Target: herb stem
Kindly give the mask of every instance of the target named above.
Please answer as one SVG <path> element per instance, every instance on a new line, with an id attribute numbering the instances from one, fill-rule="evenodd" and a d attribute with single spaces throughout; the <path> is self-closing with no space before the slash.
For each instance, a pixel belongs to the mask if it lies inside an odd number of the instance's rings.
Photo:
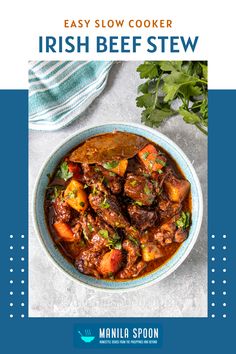
<path id="1" fill-rule="evenodd" d="M 194 109 L 201 107 L 201 105 L 202 103 L 199 104 L 194 106 Z"/>
<path id="2" fill-rule="evenodd" d="M 207 81 L 200 79 L 198 79 L 198 81 L 206 85 L 208 85 Z"/>
<path id="3" fill-rule="evenodd" d="M 195 125 L 200 131 L 206 135 L 208 135 L 208 132 L 203 128 L 198 124 L 200 123 L 195 123 Z"/>
<path id="4" fill-rule="evenodd" d="M 188 107 L 185 99 L 181 94 L 180 98 L 182 102 L 185 109 L 188 110 Z"/>
<path id="5" fill-rule="evenodd" d="M 158 90 L 161 79 L 161 76 L 159 76 L 159 77 L 156 84 L 156 91 L 153 105 L 153 109 L 155 109 L 157 103 L 158 97 Z"/>

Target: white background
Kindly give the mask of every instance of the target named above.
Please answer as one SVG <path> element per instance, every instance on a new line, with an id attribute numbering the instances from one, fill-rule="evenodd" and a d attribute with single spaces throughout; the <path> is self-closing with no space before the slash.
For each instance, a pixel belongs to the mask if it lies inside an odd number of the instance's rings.
<path id="1" fill-rule="evenodd" d="M 91 59 L 108 60 L 142 60 L 146 59 L 155 60 L 163 59 L 170 60 L 176 59 L 197 60 L 209 60 L 209 89 L 236 89 L 236 73 L 235 66 L 236 56 L 234 32 L 235 34 L 235 0 L 217 1 L 198 0 L 194 2 L 189 0 L 170 1 L 147 0 L 143 1 L 120 0 L 116 2 L 109 0 L 63 1 L 44 1 L 36 2 L 23 0 L 19 1 L 6 1 L 1 5 L 0 18 L 0 89 L 28 88 L 28 60 L 87 60 Z M 155 35 L 199 36 L 199 42 L 194 53 L 190 55 L 180 53 L 176 55 L 171 54 L 147 54 L 145 50 L 134 54 L 97 55 L 92 51 L 88 54 L 38 54 L 38 39 L 39 35 L 65 36 L 70 35 L 78 36 L 87 35 L 91 37 L 99 35 L 119 35 L 140 35 L 144 36 Z M 110 29 L 96 30 L 92 27 L 88 29 L 65 29 L 63 25 L 64 19 L 106 19 L 124 19 L 172 19 L 174 27 L 170 30 L 158 29 L 132 29 L 125 27 L 121 29 Z"/>

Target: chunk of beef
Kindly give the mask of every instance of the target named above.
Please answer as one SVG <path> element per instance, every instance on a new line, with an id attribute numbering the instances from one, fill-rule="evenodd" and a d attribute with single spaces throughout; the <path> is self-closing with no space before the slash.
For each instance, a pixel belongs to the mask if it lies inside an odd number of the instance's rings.
<path id="1" fill-rule="evenodd" d="M 128 268 L 133 265 L 136 261 L 140 254 L 140 250 L 139 245 L 135 243 L 128 239 L 125 239 L 122 244 L 123 249 L 126 251 L 127 255 L 126 268 Z"/>
<path id="2" fill-rule="evenodd" d="M 80 217 L 80 222 L 82 229 L 84 237 L 85 240 L 88 241 L 92 238 L 92 236 L 94 233 L 96 228 L 96 224 L 95 220 L 92 215 L 88 213 L 89 214 L 82 214 Z"/>
<path id="3" fill-rule="evenodd" d="M 75 266 L 81 273 L 95 276 L 96 278 L 100 278 L 100 275 L 97 269 L 100 262 L 101 256 L 101 252 L 95 251 L 92 247 L 88 247 L 90 248 L 83 249 L 76 258 L 75 261 Z"/>
<path id="4" fill-rule="evenodd" d="M 96 227 L 94 228 L 94 232 L 92 238 L 91 236 L 90 242 L 93 246 L 93 249 L 100 250 L 113 244 L 119 239 L 119 237 L 113 228 L 105 223 L 102 218 L 97 217 L 95 221 L 96 223 Z"/>
<path id="5" fill-rule="evenodd" d="M 84 179 L 87 185 L 89 185 L 89 186 L 100 181 L 101 183 L 102 179 L 102 175 L 100 170 L 95 168 L 95 165 L 90 165 L 86 163 L 81 164 L 84 175 Z"/>
<path id="6" fill-rule="evenodd" d="M 56 217 L 56 221 L 60 222 L 64 222 L 66 223 L 70 221 L 71 215 L 71 209 L 69 205 L 64 201 L 61 198 L 57 197 L 53 205 L 54 209 L 54 212 Z"/>
<path id="7" fill-rule="evenodd" d="M 78 219 L 77 223 L 73 223 L 72 229 L 71 227 L 73 234 L 74 232 L 74 236 L 76 240 L 81 240 L 83 229 L 82 231 L 82 227 L 80 222 Z"/>
<path id="8" fill-rule="evenodd" d="M 183 242 L 187 239 L 188 235 L 187 231 L 182 229 L 177 229 L 176 233 L 175 231 L 174 241 L 178 243 L 182 243 Z"/>
<path id="9" fill-rule="evenodd" d="M 87 243 L 92 247 L 94 251 L 99 251 L 105 248 L 109 247 L 109 241 L 111 241 L 114 239 L 118 240 L 117 239 L 117 235 L 113 228 L 106 224 L 101 218 L 97 217 L 94 219 L 91 214 L 89 214 L 81 216 L 80 220 L 85 238 Z"/>
<path id="10" fill-rule="evenodd" d="M 89 201 L 91 206 L 98 215 L 107 223 L 111 226 L 117 228 L 124 228 L 130 225 L 129 224 L 124 216 L 123 216 L 121 208 L 116 197 L 110 194 L 108 190 L 100 183 L 97 183 L 94 188 L 94 192 L 89 195 Z"/>
<path id="11" fill-rule="evenodd" d="M 161 199 L 158 206 L 159 213 L 161 220 L 165 220 L 169 219 L 180 212 L 182 206 L 181 203 L 173 202 L 169 201 L 171 200 L 167 200 Z"/>
<path id="12" fill-rule="evenodd" d="M 139 244 L 128 239 L 125 239 L 122 244 L 122 248 L 126 251 L 126 263 L 124 267 L 118 274 L 118 278 L 123 279 L 139 276 L 137 275 L 143 270 L 145 265 L 144 266 L 143 262 L 139 264 L 135 264 L 138 259 L 140 255 L 140 249 Z"/>
<path id="13" fill-rule="evenodd" d="M 83 164 L 82 165 L 82 166 L 84 174 L 84 179 L 86 183 L 90 186 L 99 182 L 104 183 L 114 194 L 118 194 L 121 192 L 122 188 L 122 178 L 112 172 L 107 170 L 101 166 L 96 164 L 95 165 Z"/>
<path id="14" fill-rule="evenodd" d="M 137 175 L 141 175 L 143 176 L 147 175 L 147 172 L 143 165 L 142 165 L 137 157 L 135 157 L 133 158 L 128 160 L 127 173 L 129 174 L 131 173 Z"/>
<path id="15" fill-rule="evenodd" d="M 129 174 L 126 179 L 124 189 L 126 195 L 141 205 L 146 205 L 148 206 L 152 204 L 155 198 L 155 193 L 153 185 L 146 177 L 132 174 Z"/>
<path id="16" fill-rule="evenodd" d="M 136 228 L 142 231 L 143 231 L 150 227 L 154 226 L 158 220 L 157 213 L 155 210 L 148 210 L 140 207 L 136 205 L 129 205 L 128 208 L 128 212 L 130 216 L 131 222 Z"/>
<path id="17" fill-rule="evenodd" d="M 166 167 L 165 170 L 161 174 L 155 171 L 151 173 L 151 180 L 154 186 L 155 191 L 158 196 L 162 194 L 163 192 L 163 185 L 166 178 L 171 174 L 173 174 L 173 170 L 169 167 Z"/>
<path id="18" fill-rule="evenodd" d="M 124 231 L 125 237 L 126 238 L 132 241 L 132 243 L 133 243 L 137 246 L 141 245 L 140 244 L 141 232 L 138 230 L 133 226 L 130 226 L 126 227 Z"/>
<path id="19" fill-rule="evenodd" d="M 153 236 L 156 241 L 161 245 L 164 246 L 173 242 L 176 242 L 181 243 L 187 239 L 188 233 L 187 231 L 177 227 L 176 222 L 180 216 L 181 215 L 177 214 L 168 221 L 163 224 L 158 228 L 152 230 Z"/>
<path id="20" fill-rule="evenodd" d="M 158 228 L 156 230 L 152 230 L 154 231 L 154 235 L 153 233 L 154 240 L 158 241 L 159 244 L 163 246 L 164 246 L 173 242 L 174 240 L 175 233 L 177 228 L 175 223 L 171 218 L 171 220 L 163 224 Z"/>
<path id="21" fill-rule="evenodd" d="M 73 259 L 76 258 L 84 247 L 85 245 L 82 240 L 81 240 L 78 239 L 73 242 L 64 242 L 63 247 L 62 247 L 65 252 L 67 255 L 69 257 Z"/>
<path id="22" fill-rule="evenodd" d="M 127 279 L 134 278 L 140 275 L 141 272 L 146 268 L 147 264 L 147 263 L 142 260 L 140 261 L 139 261 L 135 264 L 132 266 L 128 268 L 127 267 L 123 269 L 117 274 L 117 278 L 122 279 Z"/>
<path id="23" fill-rule="evenodd" d="M 110 189 L 112 193 L 117 194 L 121 193 L 122 189 L 122 178 L 113 172 L 108 170 L 103 167 L 99 165 L 96 165 L 96 168 L 100 170 L 102 174 L 103 178 L 103 183 Z"/>
<path id="24" fill-rule="evenodd" d="M 190 188 L 190 184 L 189 181 L 183 179 L 179 179 L 172 174 L 171 174 L 169 175 L 168 175 L 164 182 L 164 187 L 168 197 L 171 201 L 181 203 L 186 197 L 189 192 Z"/>

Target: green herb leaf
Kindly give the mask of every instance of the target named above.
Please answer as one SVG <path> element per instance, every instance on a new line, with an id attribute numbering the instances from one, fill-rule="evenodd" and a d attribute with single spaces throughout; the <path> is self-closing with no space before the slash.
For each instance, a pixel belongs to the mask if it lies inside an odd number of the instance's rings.
<path id="1" fill-rule="evenodd" d="M 63 186 L 58 185 L 54 186 L 51 186 L 47 187 L 48 191 L 47 194 L 47 198 L 53 202 L 55 202 L 55 201 L 57 198 L 62 196 L 62 191 L 66 188 Z"/>
<path id="2" fill-rule="evenodd" d="M 62 180 L 66 181 L 72 177 L 73 175 L 73 173 L 69 171 L 68 165 L 66 161 L 64 161 L 60 166 L 58 171 L 57 172 L 56 176 L 59 178 L 64 179 Z"/>
<path id="3" fill-rule="evenodd" d="M 138 87 L 138 93 L 141 93 L 139 92 L 146 94 L 144 93 L 148 93 L 149 86 L 148 82 L 143 83 L 145 84 L 140 84 Z"/>
<path id="4" fill-rule="evenodd" d="M 141 119 L 144 123 L 145 122 L 149 124 L 146 124 L 152 127 L 155 126 L 159 127 L 165 120 L 169 118 L 173 115 L 173 111 L 170 109 L 152 109 L 150 112 L 150 109 L 146 109 L 148 110 L 143 111 Z"/>
<path id="5" fill-rule="evenodd" d="M 132 242 L 137 246 L 139 246 L 139 240 L 135 238 L 130 235 L 128 235 L 128 239 Z"/>
<path id="6" fill-rule="evenodd" d="M 142 154 L 142 158 L 145 160 L 146 160 L 150 153 L 149 152 L 145 152 Z"/>
<path id="7" fill-rule="evenodd" d="M 187 229 L 190 225 L 190 213 L 188 212 L 183 212 L 182 211 L 181 216 L 176 222 L 176 226 L 179 228 L 183 229 Z"/>
<path id="8" fill-rule="evenodd" d="M 55 199 L 59 197 L 61 193 L 61 189 L 55 186 L 54 189 L 54 197 Z"/>
<path id="9" fill-rule="evenodd" d="M 158 188 L 159 185 L 158 181 L 154 180 L 151 180 L 152 183 L 155 188 Z"/>
<path id="10" fill-rule="evenodd" d="M 77 193 L 78 191 L 79 190 L 75 189 L 74 190 L 68 193 L 67 196 L 68 199 L 73 199 L 77 197 Z"/>
<path id="11" fill-rule="evenodd" d="M 130 182 L 130 185 L 134 187 L 137 185 L 137 181 L 135 180 L 134 180 Z"/>
<path id="12" fill-rule="evenodd" d="M 144 204 L 142 202 L 138 201 L 134 201 L 135 206 L 136 205 L 141 206 Z"/>
<path id="13" fill-rule="evenodd" d="M 95 195 L 99 194 L 98 193 L 98 191 L 95 185 L 94 185 L 92 190 L 92 194 Z"/>
<path id="14" fill-rule="evenodd" d="M 203 64 L 200 64 L 202 69 L 203 78 L 207 81 L 208 79 L 208 70 L 207 65 Z"/>
<path id="15" fill-rule="evenodd" d="M 103 238 L 108 239 L 109 235 L 108 231 L 105 229 L 101 229 L 103 230 L 99 230 L 99 233 Z"/>
<path id="16" fill-rule="evenodd" d="M 166 162 L 160 159 L 156 158 L 155 161 L 157 163 L 163 166 L 163 168 L 166 164 Z"/>
<path id="17" fill-rule="evenodd" d="M 104 229 L 100 230 L 99 229 L 99 234 L 105 239 L 108 241 L 107 244 L 110 249 L 114 248 L 117 249 L 121 249 L 122 247 L 120 238 L 118 234 L 116 234 L 116 233 L 109 237 L 109 233 L 108 230 Z"/>
<path id="18" fill-rule="evenodd" d="M 113 172 L 109 172 L 109 176 L 114 177 L 117 175 Z"/>
<path id="19" fill-rule="evenodd" d="M 160 68 L 164 71 L 168 71 L 172 72 L 173 71 L 177 71 L 175 70 L 179 71 L 181 70 L 182 62 L 183 61 L 161 61 L 159 62 Z"/>
<path id="20" fill-rule="evenodd" d="M 155 98 L 154 94 L 148 93 L 137 97 L 136 99 L 136 103 L 137 107 L 146 107 L 146 108 L 152 105 L 153 105 Z"/>
<path id="21" fill-rule="evenodd" d="M 152 79 L 156 77 L 158 73 L 157 66 L 152 62 L 148 62 L 148 61 L 143 64 L 139 65 L 138 69 L 137 67 L 137 72 L 141 73 L 140 74 L 140 78 L 148 78 Z"/>
<path id="22" fill-rule="evenodd" d="M 88 222 L 87 225 L 90 232 L 93 232 L 93 228 L 91 224 L 91 223 Z"/>
<path id="23" fill-rule="evenodd" d="M 119 165 L 119 161 L 110 161 L 112 162 L 107 162 L 103 164 L 103 167 L 109 170 L 110 169 L 112 169 L 118 166 Z"/>
<path id="24" fill-rule="evenodd" d="M 84 239 L 88 240 L 88 237 L 86 232 L 84 228 L 82 228 L 83 236 L 84 234 Z"/>
<path id="25" fill-rule="evenodd" d="M 79 246 L 82 247 L 86 246 L 85 245 L 84 239 L 83 241 L 82 238 L 79 242 Z"/>
<path id="26" fill-rule="evenodd" d="M 145 184 L 144 188 L 144 192 L 146 195 L 150 195 L 151 194 L 151 190 L 149 188 L 147 184 Z"/>
<path id="27" fill-rule="evenodd" d="M 105 197 L 103 201 L 100 205 L 101 207 L 106 209 L 110 207 L 110 204 L 107 202 L 106 197 Z"/>
<path id="28" fill-rule="evenodd" d="M 122 245 L 121 241 L 119 241 L 114 244 L 114 248 L 120 250 L 122 249 Z"/>
<path id="29" fill-rule="evenodd" d="M 179 112 L 183 117 L 184 121 L 189 124 L 193 124 L 200 123 L 201 121 L 200 117 L 195 113 L 191 112 L 188 111 L 181 107 L 179 110 Z"/>
<path id="30" fill-rule="evenodd" d="M 198 86 L 194 86 L 191 84 L 185 84 L 179 88 L 179 93 L 183 95 L 185 98 L 185 100 L 189 100 L 191 96 L 198 96 L 202 95 L 202 88 Z"/>
<path id="31" fill-rule="evenodd" d="M 144 172 L 142 175 L 145 177 L 148 177 L 149 179 L 150 175 Z"/>
<path id="32" fill-rule="evenodd" d="M 98 173 L 102 170 L 98 169 L 100 168 L 96 166 L 95 165 L 94 170 L 97 174 Z"/>

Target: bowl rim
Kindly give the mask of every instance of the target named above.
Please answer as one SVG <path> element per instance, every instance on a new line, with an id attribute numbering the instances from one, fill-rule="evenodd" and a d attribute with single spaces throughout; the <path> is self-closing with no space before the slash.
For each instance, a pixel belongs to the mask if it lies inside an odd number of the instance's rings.
<path id="1" fill-rule="evenodd" d="M 119 293 L 127 292 L 145 288 L 154 284 L 158 283 L 163 279 L 167 277 L 177 269 L 185 260 L 191 252 L 199 235 L 203 216 L 203 196 L 200 182 L 196 172 L 191 162 L 182 149 L 171 139 L 164 134 L 150 127 L 137 123 L 117 121 L 111 121 L 106 123 L 88 125 L 82 128 L 80 128 L 74 133 L 70 135 L 57 145 L 49 155 L 42 165 L 38 173 L 34 184 L 32 196 L 31 208 L 33 208 L 32 213 L 34 229 L 36 230 L 37 238 L 44 251 L 53 264 L 68 277 L 75 282 L 88 288 L 91 289 L 104 292 Z M 182 257 L 178 259 L 176 263 L 168 269 L 165 273 L 154 279 L 146 283 L 120 289 L 112 288 L 106 288 L 98 287 L 95 285 L 88 284 L 74 277 L 70 274 L 56 261 L 47 248 L 43 240 L 37 220 L 36 203 L 37 192 L 39 183 L 44 170 L 50 160 L 59 149 L 75 137 L 86 131 L 100 127 L 104 127 L 109 125 L 113 125 L 115 131 L 116 127 L 122 125 L 124 126 L 142 129 L 155 135 L 155 134 L 163 139 L 177 150 L 184 158 L 193 177 L 196 186 L 198 199 L 199 203 L 198 218 L 195 232 L 192 237 L 191 242 Z M 162 265 L 165 266 L 166 262 Z"/>

